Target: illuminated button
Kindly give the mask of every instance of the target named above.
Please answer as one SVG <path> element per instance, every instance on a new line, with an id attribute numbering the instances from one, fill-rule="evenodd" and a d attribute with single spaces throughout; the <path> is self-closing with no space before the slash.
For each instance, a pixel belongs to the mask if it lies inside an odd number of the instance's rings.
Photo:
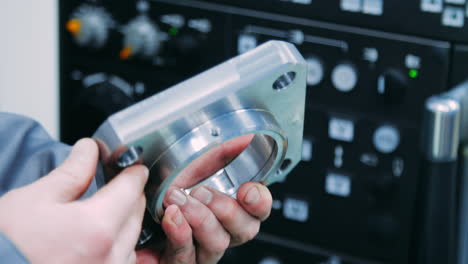
<path id="1" fill-rule="evenodd" d="M 440 13 L 442 12 L 443 8 L 443 0 L 421 0 L 421 10 L 425 12 Z"/>
<path id="2" fill-rule="evenodd" d="M 326 176 L 325 189 L 326 193 L 337 196 L 342 197 L 349 197 L 351 193 L 351 179 L 349 176 L 341 174 L 335 173 L 330 173 Z"/>
<path id="3" fill-rule="evenodd" d="M 343 11 L 356 12 L 360 12 L 362 9 L 361 0 L 341 0 L 340 6 Z"/>
<path id="4" fill-rule="evenodd" d="M 329 123 L 329 137 L 336 140 L 348 142 L 352 142 L 354 137 L 354 124 L 351 120 L 335 118 L 332 118 Z"/>
<path id="5" fill-rule="evenodd" d="M 464 9 L 460 8 L 452 7 L 448 7 L 444 9 L 442 17 L 442 24 L 445 26 L 461 28 L 464 26 L 465 19 L 464 15 L 465 15 Z"/>
<path id="6" fill-rule="evenodd" d="M 305 222 L 308 220 L 309 214 L 309 206 L 307 202 L 305 201 L 292 198 L 287 198 L 284 200 L 283 213 L 284 217 L 290 220 L 296 221 L 299 222 Z"/>
<path id="7" fill-rule="evenodd" d="M 306 59 L 307 64 L 308 68 L 307 77 L 307 84 L 313 86 L 317 85 L 323 80 L 324 74 L 323 66 L 322 62 L 318 59 L 314 57 L 311 57 Z"/>
<path id="8" fill-rule="evenodd" d="M 462 5 L 466 3 L 466 0 L 445 0 L 446 3 L 453 4 L 458 4 Z"/>
<path id="9" fill-rule="evenodd" d="M 80 33 L 81 29 L 81 21 L 77 19 L 72 19 L 68 21 L 66 25 L 66 29 L 72 34 L 74 35 L 78 35 Z"/>
<path id="10" fill-rule="evenodd" d="M 383 0 L 364 0 L 363 9 L 363 13 L 373 15 L 377 15 L 379 16 L 383 14 Z"/>
<path id="11" fill-rule="evenodd" d="M 348 92 L 354 89 L 357 83 L 358 79 L 358 75 L 356 70 L 353 65 L 347 64 L 340 64 L 333 69 L 331 78 L 332 82 L 336 89 L 342 92 Z"/>
<path id="12" fill-rule="evenodd" d="M 379 127 L 374 133 L 373 138 L 374 147 L 380 152 L 386 154 L 394 152 L 399 145 L 400 143 L 400 136 L 399 132 L 395 127 L 387 125 Z"/>
<path id="13" fill-rule="evenodd" d="M 257 44 L 257 40 L 255 36 L 245 34 L 241 34 L 238 39 L 238 54 L 241 54 L 253 49 L 256 48 Z"/>

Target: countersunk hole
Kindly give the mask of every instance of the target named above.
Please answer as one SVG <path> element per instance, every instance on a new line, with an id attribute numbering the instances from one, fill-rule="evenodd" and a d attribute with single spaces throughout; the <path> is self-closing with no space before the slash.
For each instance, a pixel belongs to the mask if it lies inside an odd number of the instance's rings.
<path id="1" fill-rule="evenodd" d="M 278 91 L 286 88 L 295 80 L 296 74 L 295 72 L 291 71 L 290 71 L 278 77 L 277 79 L 273 84 L 273 89 Z"/>
<path id="2" fill-rule="evenodd" d="M 281 165 L 280 167 L 280 171 L 283 172 L 288 169 L 292 162 L 291 159 L 285 159 Z"/>
<path id="3" fill-rule="evenodd" d="M 214 137 L 218 137 L 220 135 L 220 131 L 219 128 L 211 128 L 211 135 Z"/>
<path id="4" fill-rule="evenodd" d="M 133 146 L 119 156 L 117 160 L 117 165 L 122 168 L 125 168 L 130 166 L 134 164 L 140 159 L 140 155 L 141 155 L 143 151 L 142 147 L 138 146 Z"/>

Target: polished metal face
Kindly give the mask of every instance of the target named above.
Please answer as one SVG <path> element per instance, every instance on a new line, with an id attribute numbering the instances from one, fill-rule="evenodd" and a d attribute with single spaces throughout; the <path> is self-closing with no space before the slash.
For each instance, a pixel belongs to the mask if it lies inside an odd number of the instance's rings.
<path id="1" fill-rule="evenodd" d="M 166 192 L 172 188 L 182 189 L 187 193 L 197 185 L 205 185 L 235 197 L 238 187 L 249 180 L 269 184 L 284 179 L 300 160 L 304 119 L 306 83 L 306 63 L 293 45 L 278 41 L 270 41 L 248 52 L 238 56 L 192 78 L 113 115 L 104 122 L 94 135 L 100 147 L 100 153 L 106 176 L 110 179 L 122 169 L 141 162 L 150 168 L 150 178 L 146 187 L 148 210 L 157 222 L 163 214 Z"/>

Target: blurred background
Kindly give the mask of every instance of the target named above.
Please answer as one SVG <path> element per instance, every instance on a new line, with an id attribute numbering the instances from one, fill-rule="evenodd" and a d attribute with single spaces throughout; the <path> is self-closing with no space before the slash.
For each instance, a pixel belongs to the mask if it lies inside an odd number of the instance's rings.
<path id="1" fill-rule="evenodd" d="M 0 50 L 2 51 L 0 67 L 0 111 L 8 111 L 23 114 L 34 118 L 42 123 L 53 137 L 57 139 L 59 134 L 58 71 L 58 3 L 54 0 L 35 1 L 31 0 L 16 1 L 7 0 L 2 2 L 2 7 L 0 11 L 0 31 L 3 35 L 0 42 Z"/>
<path id="2" fill-rule="evenodd" d="M 70 144 L 82 137 L 90 136 L 108 116 L 227 59 L 247 51 L 268 40 L 277 39 L 294 43 L 308 62 L 307 100 L 302 161 L 284 182 L 271 186 L 274 197 L 272 214 L 256 239 L 246 245 L 228 251 L 222 263 L 249 263 L 262 264 L 307 263 L 337 264 L 346 263 L 468 263 L 468 174 L 465 165 L 468 159 L 466 115 L 468 64 L 468 8 L 465 0 L 212 0 L 126 0 L 118 1 L 104 0 L 22 1 L 4 0 L 0 13 L 0 30 L 3 34 L 0 43 L 0 110 L 24 114 L 39 120 L 54 137 Z"/>

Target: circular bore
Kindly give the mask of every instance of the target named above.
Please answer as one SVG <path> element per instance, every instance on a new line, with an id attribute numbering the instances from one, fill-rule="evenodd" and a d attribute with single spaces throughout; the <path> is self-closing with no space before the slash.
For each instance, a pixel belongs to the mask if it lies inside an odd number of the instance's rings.
<path id="1" fill-rule="evenodd" d="M 121 168 L 125 168 L 130 166 L 136 163 L 140 158 L 140 156 L 143 151 L 144 150 L 140 147 L 135 147 L 133 146 L 128 148 L 128 150 L 119 155 L 119 156 L 116 161 L 117 165 Z"/>
<path id="2" fill-rule="evenodd" d="M 146 192 L 148 203 L 148 209 L 157 223 L 162 218 L 164 211 L 163 203 L 167 190 L 184 169 L 198 158 L 222 143 L 246 135 L 255 135 L 249 145 L 232 161 L 224 168 L 197 184 L 206 185 L 229 195 L 235 197 L 237 190 L 243 183 L 248 181 L 267 182 L 270 175 L 273 176 L 283 162 L 287 147 L 287 141 L 277 122 L 271 113 L 263 110 L 240 110 L 225 114 L 209 121 L 192 130 L 167 149 L 160 157 L 156 159 L 152 166 Z M 224 132 L 213 138 L 212 131 L 213 126 Z M 197 185 L 182 188 L 187 193 Z"/>
<path id="3" fill-rule="evenodd" d="M 282 90 L 286 88 L 292 83 L 293 83 L 296 77 L 296 73 L 292 71 L 290 71 L 278 77 L 276 81 L 273 84 L 273 89 L 278 91 Z"/>

